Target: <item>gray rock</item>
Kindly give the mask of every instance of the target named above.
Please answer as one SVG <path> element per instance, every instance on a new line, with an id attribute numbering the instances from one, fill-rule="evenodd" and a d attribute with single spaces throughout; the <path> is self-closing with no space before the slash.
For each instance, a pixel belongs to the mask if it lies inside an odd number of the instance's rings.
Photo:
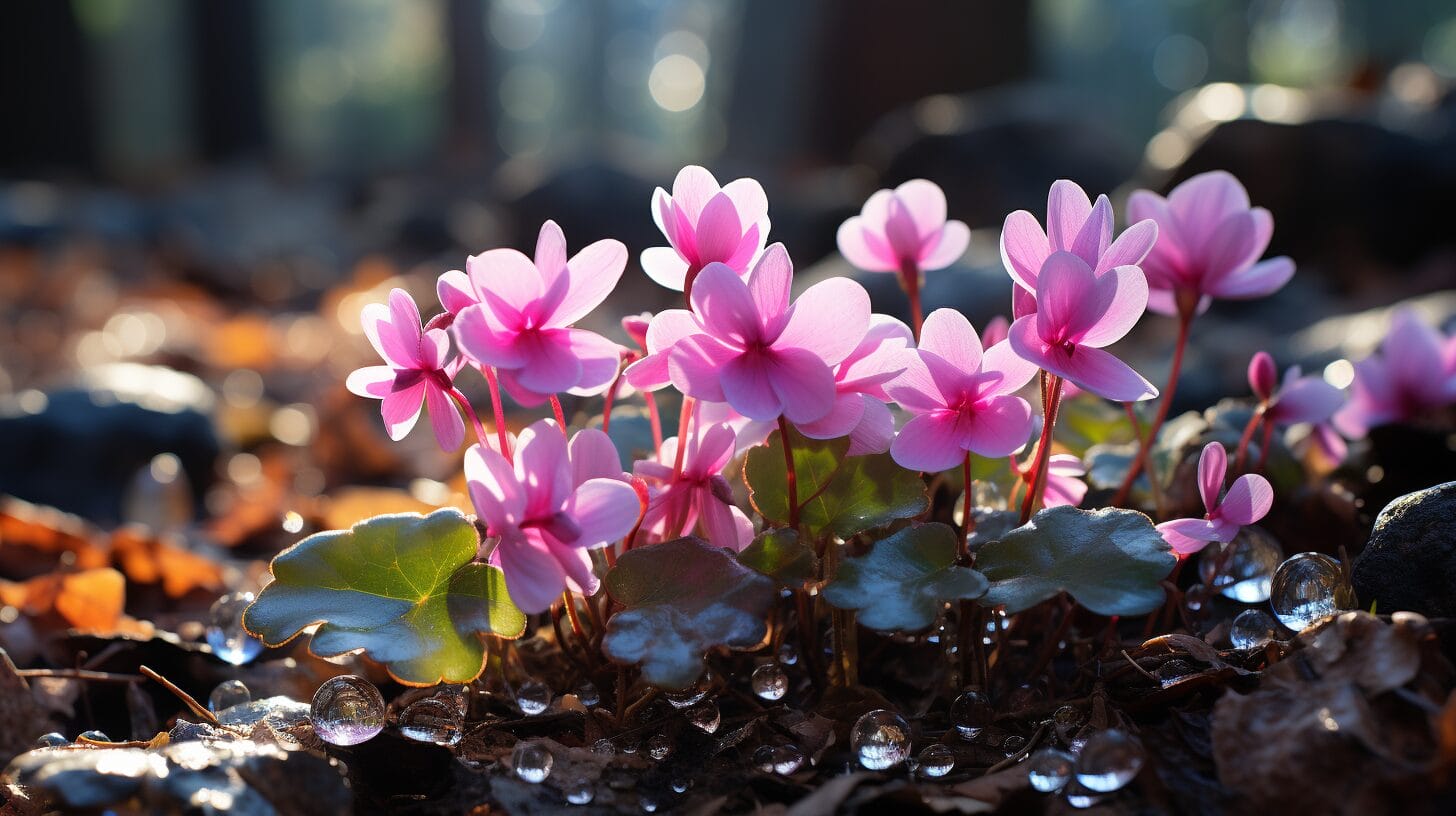
<path id="1" fill-rule="evenodd" d="M 1378 612 L 1387 614 L 1400 610 L 1414 611 L 1431 618 L 1456 616 L 1456 536 L 1456 482 L 1449 482 L 1399 497 L 1386 506 L 1377 519 L 1368 544 L 1353 563 L 1353 583 L 1363 609 L 1374 603 Z"/>

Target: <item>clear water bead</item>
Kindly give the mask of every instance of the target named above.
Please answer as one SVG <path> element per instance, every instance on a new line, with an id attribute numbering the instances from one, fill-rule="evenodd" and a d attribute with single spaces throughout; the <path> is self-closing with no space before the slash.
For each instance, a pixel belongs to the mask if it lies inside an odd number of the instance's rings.
<path id="1" fill-rule="evenodd" d="M 1019 735 L 1011 735 L 1006 738 L 1002 744 L 1002 750 L 1009 756 L 1019 753 L 1026 745 L 1026 739 Z"/>
<path id="2" fill-rule="evenodd" d="M 381 694 L 373 684 L 363 678 L 352 675 L 343 675 L 328 679 L 320 685 L 312 700 L 310 715 L 315 731 L 320 738 L 329 743 L 342 746 L 356 745 L 371 739 L 382 731 L 386 722 L 385 704 Z"/>
<path id="3" fill-rule="evenodd" d="M 671 780 L 670 786 L 675 793 L 681 794 L 686 792 L 691 786 L 691 780 L 685 778 L 677 777 Z"/>
<path id="4" fill-rule="evenodd" d="M 579 778 L 567 784 L 564 790 L 564 795 L 567 802 L 573 805 L 588 805 L 594 800 L 594 788 L 586 778 Z"/>
<path id="5" fill-rule="evenodd" d="M 1340 609 L 1338 597 L 1343 579 L 1341 567 L 1335 559 L 1321 553 L 1303 552 L 1292 556 L 1280 564 L 1273 577 L 1269 603 L 1278 620 L 1292 631 L 1299 632 L 1313 624 L 1332 616 Z"/>
<path id="6" fill-rule="evenodd" d="M 797 664 L 799 658 L 797 649 L 793 644 L 785 643 L 778 648 L 778 659 L 781 664 L 788 666 L 792 666 Z"/>
<path id="7" fill-rule="evenodd" d="M 1142 748 L 1136 739 L 1120 729 L 1108 729 L 1091 736 L 1083 747 L 1076 763 L 1076 779 L 1082 786 L 1095 793 L 1106 793 L 1119 790 L 1135 777 L 1142 767 L 1145 760 Z"/>
<path id="8" fill-rule="evenodd" d="M 1044 748 L 1033 753 L 1027 762 L 1028 781 L 1035 790 L 1044 793 L 1056 792 L 1066 785 L 1074 773 L 1074 758 L 1070 753 L 1054 748 Z"/>
<path id="9" fill-rule="evenodd" d="M 43 735 L 36 740 L 34 744 L 36 748 L 61 747 L 69 745 L 70 741 L 64 735 L 57 732 L 50 732 Z"/>
<path id="10" fill-rule="evenodd" d="M 227 680 L 217 685 L 210 694 L 208 700 L 208 709 L 214 713 L 241 704 L 251 702 L 252 696 L 250 689 L 240 680 Z"/>
<path id="11" fill-rule="evenodd" d="M 663 734 L 658 734 L 650 738 L 647 745 L 650 756 L 656 760 L 661 760 L 666 758 L 671 752 L 673 747 L 670 738 Z"/>
<path id="12" fill-rule="evenodd" d="M 585 706 L 589 708 L 599 705 L 601 701 L 601 696 L 599 691 L 593 683 L 587 682 L 577 688 L 575 693 L 579 701 Z"/>
<path id="13" fill-rule="evenodd" d="M 205 637 L 215 656 L 227 663 L 240 666 L 250 662 L 264 650 L 264 644 L 246 631 L 242 623 L 243 613 L 256 597 L 250 592 L 235 592 L 220 597 L 210 608 Z"/>
<path id="14" fill-rule="evenodd" d="M 978 689 L 970 689 L 958 696 L 950 708 L 951 721 L 960 737 L 967 741 L 975 740 L 994 719 L 994 711 L 987 696 Z"/>
<path id="15" fill-rule="evenodd" d="M 778 663 L 773 662 L 757 666 L 751 676 L 751 686 L 754 693 L 763 700 L 774 701 L 782 699 L 788 690 L 789 682 L 788 676 Z"/>
<path id="16" fill-rule="evenodd" d="M 1266 613 L 1259 609 L 1246 609 L 1238 614 L 1231 623 L 1229 635 L 1233 647 L 1239 649 L 1259 649 L 1275 639 L 1278 633 L 1275 621 Z"/>
<path id="17" fill-rule="evenodd" d="M 1199 573 L 1203 582 L 1228 598 L 1243 603 L 1263 603 L 1270 598 L 1272 576 L 1283 556 L 1282 547 L 1270 534 L 1256 526 L 1248 526 L 1241 529 L 1232 542 L 1218 547 L 1211 546 L 1204 549 L 1199 559 Z M 1216 576 L 1220 561 L 1224 562 L 1224 569 Z"/>
<path id="18" fill-rule="evenodd" d="M 544 745 L 535 741 L 522 741 L 517 743 L 512 752 L 512 766 L 517 777 L 531 784 L 538 784 L 547 779 L 551 772 L 554 762 L 554 757 Z"/>
<path id="19" fill-rule="evenodd" d="M 707 734 L 712 734 L 717 731 L 721 723 L 721 714 L 719 708 L 715 702 L 710 700 L 701 702 L 687 710 L 686 715 L 689 722 L 695 727 Z"/>
<path id="20" fill-rule="evenodd" d="M 663 696 L 674 708 L 681 709 L 689 707 L 701 701 L 712 688 L 712 676 L 710 672 L 704 672 L 694 684 L 683 690 L 671 691 L 664 691 Z"/>
<path id="21" fill-rule="evenodd" d="M 784 776 L 794 774 L 803 766 L 804 756 L 797 746 L 791 744 L 781 745 L 770 745 L 766 744 L 758 747 L 753 754 L 751 761 L 755 768 L 764 773 L 773 773 Z"/>
<path id="22" fill-rule="evenodd" d="M 954 768 L 955 762 L 954 754 L 950 748 L 942 743 L 934 743 L 925 747 L 918 756 L 919 768 L 920 772 L 928 777 L 936 778 L 945 776 Z"/>
<path id="23" fill-rule="evenodd" d="M 899 715 L 891 711 L 881 709 L 868 712 L 859 718 L 853 727 L 850 736 L 851 749 L 862 766 L 870 770 L 885 770 L 904 762 L 910 754 L 910 729 L 908 723 Z"/>
<path id="24" fill-rule="evenodd" d="M 616 750 L 610 739 L 602 738 L 593 743 L 591 750 L 595 754 L 603 756 L 615 756 Z"/>
<path id="25" fill-rule="evenodd" d="M 103 731 L 93 729 L 84 731 L 79 734 L 77 738 L 78 742 L 84 740 L 95 742 L 111 742 L 111 738 Z"/>
<path id="26" fill-rule="evenodd" d="M 411 740 L 445 746 L 457 745 L 464 735 L 464 718 L 459 706 L 447 696 L 432 696 L 410 703 L 397 715 L 397 727 L 401 735 Z"/>
<path id="27" fill-rule="evenodd" d="M 553 699 L 553 694 L 549 686 L 539 680 L 529 679 L 520 684 L 515 691 L 516 703 L 524 715 L 531 716 L 539 715 L 548 709 Z"/>
<path id="28" fill-rule="evenodd" d="M 1104 794 L 1096 792 L 1074 781 L 1064 789 L 1064 798 L 1068 805 L 1075 809 L 1088 809 L 1101 803 L 1107 798 Z"/>

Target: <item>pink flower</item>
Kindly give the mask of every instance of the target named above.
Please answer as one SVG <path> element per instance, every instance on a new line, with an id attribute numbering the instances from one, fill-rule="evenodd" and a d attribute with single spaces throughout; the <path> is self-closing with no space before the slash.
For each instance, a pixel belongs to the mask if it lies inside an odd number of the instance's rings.
<path id="1" fill-rule="evenodd" d="M 1265 478 L 1256 474 L 1246 474 L 1236 479 L 1220 501 L 1220 495 L 1227 469 L 1227 453 L 1219 442 L 1209 442 L 1201 452 L 1198 474 L 1200 493 L 1207 512 L 1203 519 L 1176 519 L 1157 525 L 1165 540 L 1180 557 L 1200 551 L 1209 541 L 1231 542 L 1243 526 L 1255 523 L 1266 515 L 1272 505 L 1273 489 Z"/>
<path id="2" fill-rule="evenodd" d="M 1049 457 L 1047 477 L 1044 487 L 1043 506 L 1048 508 L 1059 506 L 1079 506 L 1089 488 L 1082 478 L 1086 472 L 1083 462 L 1076 456 L 1069 454 L 1055 454 Z"/>
<path id="3" fill-rule="evenodd" d="M 567 260 L 565 236 L 555 222 L 547 221 L 541 228 L 534 260 L 513 249 L 493 249 L 468 259 L 471 305 L 459 300 L 454 286 L 441 286 L 442 302 L 460 307 L 452 328 L 462 352 L 481 365 L 495 367 L 508 391 L 522 404 L 534 405 L 561 391 L 584 396 L 602 392 L 616 375 L 620 359 L 620 346 L 595 333 L 571 327 L 604 300 L 620 278 L 626 263 L 626 248 L 616 240 L 597 241 Z"/>
<path id="4" fill-rule="evenodd" d="M 1145 400 L 1157 395 L 1157 389 L 1125 363 L 1103 348 L 1124 337 L 1143 313 L 1147 296 L 1146 280 L 1136 266 L 1127 265 L 1112 267 L 1099 276 L 1079 255 L 1058 251 L 1048 256 L 1036 279 L 1038 312 L 1016 319 L 1009 331 L 1009 344 L 1019 356 L 1104 398 L 1125 402 Z"/>
<path id="5" fill-rule="evenodd" d="M 1293 365 L 1286 371 L 1282 383 L 1275 387 L 1276 371 L 1273 358 L 1267 352 L 1259 351 L 1251 360 L 1248 373 L 1251 388 L 1263 405 L 1266 419 L 1279 425 L 1290 425 L 1303 423 L 1320 424 L 1327 422 L 1345 400 L 1344 392 L 1315 375 L 1302 376 L 1302 368 Z"/>
<path id="6" fill-rule="evenodd" d="M 672 384 L 685 394 L 707 402 L 726 402 L 747 418 L 765 420 L 783 416 L 795 423 L 808 423 L 826 416 L 834 406 L 836 397 L 834 367 L 851 354 L 865 334 L 869 321 L 869 298 L 863 288 L 849 279 L 833 278 L 812 286 L 790 304 L 791 260 L 781 244 L 773 244 L 763 253 L 746 282 L 725 264 L 711 264 L 698 275 L 691 297 L 697 331 L 671 345 L 667 367 Z M 654 327 L 670 312 L 663 312 L 653 322 Z"/>
<path id="7" fill-rule="evenodd" d="M 753 526 L 742 510 L 732 504 L 732 490 L 722 473 L 735 454 L 735 435 L 726 425 L 698 425 L 688 434 L 681 472 L 674 478 L 673 470 L 681 437 L 665 439 L 656 460 L 639 460 L 632 471 L 647 482 L 651 499 L 643 519 L 643 529 L 650 532 L 658 542 L 691 534 L 700 524 L 705 537 L 710 543 L 737 551 L 747 546 L 753 538 Z"/>
<path id="8" fill-rule="evenodd" d="M 1394 314 L 1390 331 L 1382 342 L 1378 352 L 1356 363 L 1350 401 L 1334 417 L 1335 426 L 1349 438 L 1363 438 L 1371 428 L 1386 424 L 1410 421 L 1456 402 L 1456 336 L 1446 337 L 1422 321 L 1412 308 L 1402 308 Z"/>
<path id="9" fill-rule="evenodd" d="M 1010 324 L 1006 317 L 998 314 L 992 317 L 983 328 L 981 334 L 981 340 L 985 347 L 993 346 L 1007 339 Z"/>
<path id="10" fill-rule="evenodd" d="M 525 613 L 542 613 L 568 588 L 587 595 L 595 592 L 599 584 L 587 550 L 607 545 L 629 532 L 636 522 L 641 505 L 632 487 L 625 483 L 616 450 L 603 432 L 585 429 L 574 436 L 569 445 L 553 420 L 540 420 L 522 431 L 516 440 L 514 465 L 498 452 L 477 444 L 467 450 L 464 466 L 470 497 L 489 535 L 500 539 L 490 559 L 504 571 L 510 597 Z"/>
<path id="11" fill-rule="evenodd" d="M 903 353 L 905 371 L 887 387 L 888 395 L 914 416 L 897 434 L 889 450 L 897 463 L 910 470 L 939 472 L 959 465 L 968 452 L 990 457 L 1008 456 L 1025 444 L 1032 428 L 1030 405 L 1013 394 L 1028 382 L 1037 368 L 1016 356 L 1005 342 L 983 351 L 980 340 L 965 317 L 952 309 L 938 309 L 928 316 L 922 328 L 920 347 Z"/>
<path id="12" fill-rule="evenodd" d="M 1271 214 L 1263 208 L 1252 208 L 1245 188 L 1234 176 L 1221 170 L 1193 176 L 1177 186 L 1166 199 L 1145 189 L 1134 192 L 1128 200 L 1129 217 L 1156 221 L 1159 238 L 1142 265 L 1150 287 L 1149 309 L 1173 316 L 1181 310 L 1191 314 L 1205 311 L 1213 298 L 1249 299 L 1267 296 L 1282 287 L 1294 273 L 1294 263 L 1285 256 L 1257 262 L 1268 246 L 1273 227 Z"/>
<path id="13" fill-rule="evenodd" d="M 903 357 L 906 350 L 914 348 L 911 330 L 896 318 L 877 314 L 870 316 L 870 328 L 858 345 L 834 370 L 836 395 L 833 409 L 821 419 L 797 425 L 799 431 L 813 439 L 833 439 L 849 435 L 851 443 L 846 455 L 882 453 L 889 449 L 894 433 L 894 421 L 887 403 L 890 399 L 884 387 L 904 370 Z"/>
<path id="14" fill-rule="evenodd" d="M 839 227 L 837 238 L 840 252 L 852 265 L 869 272 L 896 272 L 905 276 L 941 269 L 954 263 L 966 252 L 970 239 L 970 229 L 961 221 L 947 219 L 945 197 L 940 187 L 925 179 L 915 179 L 902 184 L 894 190 L 880 189 L 866 201 L 859 216 L 850 217 Z"/>
<path id="15" fill-rule="evenodd" d="M 723 263 L 742 275 L 763 247 L 770 227 L 767 198 L 760 184 L 751 178 L 740 178 L 720 188 L 712 174 L 700 166 L 685 166 L 674 179 L 672 195 L 658 187 L 653 196 L 653 218 L 671 246 L 649 248 L 642 253 L 641 264 L 645 272 L 658 284 L 676 291 L 690 289 L 694 278 L 710 263 Z"/>
<path id="16" fill-rule="evenodd" d="M 371 344 L 388 365 L 363 367 L 351 373 L 346 382 L 347 389 L 358 396 L 382 399 L 381 414 L 391 440 L 399 441 L 414 427 L 423 406 L 427 405 L 435 436 L 442 449 L 448 452 L 456 450 L 464 439 L 464 423 L 451 397 L 454 375 L 459 369 L 459 361 L 447 362 L 450 338 L 444 329 L 422 331 L 420 312 L 408 293 L 398 288 L 391 290 L 388 305 L 375 303 L 364 306 L 361 318 L 364 331 Z"/>
<path id="17" fill-rule="evenodd" d="M 1048 195 L 1046 231 L 1029 211 L 1019 210 L 1007 216 L 1000 238 L 1000 248 L 1003 264 L 1017 285 L 1013 290 L 1013 315 L 1018 318 L 1035 312 L 1038 277 L 1048 258 L 1056 252 L 1068 252 L 1077 256 L 1099 276 L 1117 267 L 1139 265 L 1158 239 L 1158 225 L 1144 219 L 1133 224 L 1113 240 L 1113 215 L 1110 203 L 1105 195 L 1099 195 L 1094 206 L 1080 186 L 1066 179 L 1053 182 Z"/>

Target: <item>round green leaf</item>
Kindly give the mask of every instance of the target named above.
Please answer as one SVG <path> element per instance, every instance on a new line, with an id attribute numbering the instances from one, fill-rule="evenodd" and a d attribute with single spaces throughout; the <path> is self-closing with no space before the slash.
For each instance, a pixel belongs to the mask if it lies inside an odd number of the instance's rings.
<path id="1" fill-rule="evenodd" d="M 797 533 L 789 528 L 772 528 L 761 533 L 738 556 L 739 562 L 788 586 L 799 586 L 816 576 L 818 560 L 812 548 L 801 541 Z"/>
<path id="2" fill-rule="evenodd" d="M 1162 604 L 1165 594 L 1160 582 L 1169 574 L 1176 560 L 1148 517 L 1135 511 L 1111 508 L 1088 511 L 1063 506 L 1040 511 L 1027 524 L 986 543 L 977 553 L 977 566 L 992 583 L 982 602 L 986 606 L 1005 605 L 1009 613 L 1019 612 L 1065 591 L 1090 610 L 1102 615 L 1136 615 L 1150 612 Z"/>
<path id="3" fill-rule="evenodd" d="M 308 537 L 278 555 L 270 565 L 274 578 L 244 614 L 244 627 L 271 646 L 283 645 L 306 627 L 319 623 L 310 647 L 315 654 L 330 656 L 361 649 L 381 663 L 403 684 L 465 683 L 479 675 L 486 661 L 482 633 L 517 638 L 525 629 L 526 616 L 511 603 L 500 569 L 473 561 L 480 540 L 473 524 L 456 510 L 443 509 L 426 516 L 412 513 L 385 515 L 363 521 L 346 531 L 326 531 Z"/>
<path id="4" fill-rule="evenodd" d="M 842 561 L 834 580 L 823 589 L 824 600 L 838 608 L 858 610 L 858 621 L 869 628 L 885 631 L 922 629 L 932 624 L 943 602 L 956 599 L 977 599 L 986 592 L 988 584 L 985 576 L 973 569 L 956 565 L 958 533 L 946 524 L 930 523 L 905 528 L 886 538 L 876 541 L 867 555 Z"/>

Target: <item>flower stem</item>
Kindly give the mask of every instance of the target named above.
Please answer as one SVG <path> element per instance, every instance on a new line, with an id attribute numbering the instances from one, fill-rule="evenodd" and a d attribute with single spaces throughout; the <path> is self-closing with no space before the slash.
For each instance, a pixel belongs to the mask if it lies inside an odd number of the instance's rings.
<path id="1" fill-rule="evenodd" d="M 488 384 L 497 437 L 501 454 L 510 462 L 514 459 L 510 448 L 507 428 L 497 375 L 494 367 L 482 366 L 481 370 L 485 377 Z"/>
<path id="2" fill-rule="evenodd" d="M 566 422 L 562 405 L 557 395 L 553 394 L 550 397 L 550 402 L 553 412 L 554 417 L 561 431 L 564 436 L 568 435 Z"/>
<path id="3" fill-rule="evenodd" d="M 1263 433 L 1261 439 L 1261 446 L 1259 462 L 1257 469 L 1259 473 L 1263 473 L 1268 460 L 1274 428 L 1274 423 L 1266 420 L 1264 423 Z"/>
<path id="4" fill-rule="evenodd" d="M 680 478 L 683 469 L 687 437 L 695 408 L 695 401 L 692 397 L 684 396 L 680 412 L 677 435 L 678 442 L 674 459 L 672 476 L 674 483 Z"/>
<path id="5" fill-rule="evenodd" d="M 656 401 L 654 392 L 648 391 L 642 393 L 647 408 L 654 445 L 654 453 L 660 455 L 663 439 L 663 435 L 660 412 Z"/>
<path id="6" fill-rule="evenodd" d="M 1063 381 L 1058 375 L 1047 375 L 1047 388 L 1046 411 L 1044 415 L 1042 432 L 1039 440 L 1030 487 L 1023 501 L 1019 524 L 1024 525 L 1029 521 L 1035 507 L 1040 500 L 1045 486 L 1053 431 L 1058 413 Z"/>
<path id="7" fill-rule="evenodd" d="M 602 420 L 602 429 L 603 433 L 609 433 L 611 415 L 616 396 L 618 392 L 622 378 L 625 372 L 625 364 L 630 363 L 635 358 L 635 354 L 628 352 L 624 352 L 625 356 L 604 397 Z"/>
<path id="8" fill-rule="evenodd" d="M 975 527 L 973 504 L 972 454 L 967 450 L 962 465 L 963 475 L 962 533 L 958 543 L 958 556 L 963 561 L 969 557 L 968 540 Z"/>
<path id="9" fill-rule="evenodd" d="M 918 343 L 920 338 L 923 321 L 923 314 L 920 291 L 921 270 L 914 263 L 906 262 L 901 265 L 900 282 L 908 297 L 912 321 L 912 327 L 914 339 Z"/>
<path id="10" fill-rule="evenodd" d="M 1237 446 L 1234 466 L 1230 475 L 1234 477 L 1242 473 L 1246 459 L 1248 447 L 1256 431 L 1263 420 L 1263 409 L 1262 404 L 1250 418 L 1243 431 Z"/>
<path id="11" fill-rule="evenodd" d="M 1151 449 L 1171 407 L 1181 369 L 1194 315 L 1192 309 L 1180 310 L 1178 335 L 1168 381 L 1159 400 L 1159 409 L 1139 447 L 1135 458 L 1111 502 L 1115 506 L 1123 505 L 1127 500 L 1136 479 L 1145 464 Z"/>
<path id="12" fill-rule="evenodd" d="M 452 385 L 447 392 L 452 399 L 459 405 L 472 424 L 478 442 L 483 446 L 488 447 L 486 440 L 487 436 L 482 423 L 463 393 Z"/>
<path id="13" fill-rule="evenodd" d="M 778 424 L 785 461 L 787 494 L 790 528 L 797 530 L 799 526 L 799 509 L 796 472 L 791 443 L 789 426 L 786 420 L 781 414 L 778 419 Z"/>
<path id="14" fill-rule="evenodd" d="M 1160 479 L 1155 468 L 1153 460 L 1149 459 L 1145 465 L 1148 471 L 1150 486 L 1154 501 L 1156 518 L 1163 518 L 1164 501 Z M 1131 424 L 1137 442 L 1141 445 L 1143 441 L 1143 430 L 1132 403 L 1124 402 L 1122 404 Z"/>

